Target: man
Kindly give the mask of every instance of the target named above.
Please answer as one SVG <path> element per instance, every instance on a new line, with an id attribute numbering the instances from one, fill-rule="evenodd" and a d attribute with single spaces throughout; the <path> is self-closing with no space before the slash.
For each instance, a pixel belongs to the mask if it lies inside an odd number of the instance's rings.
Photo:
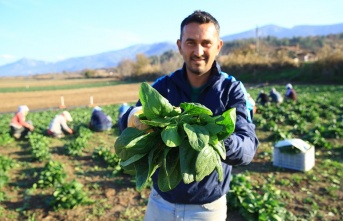
<path id="1" fill-rule="evenodd" d="M 34 130 L 34 126 L 33 126 L 31 121 L 26 121 L 26 116 L 28 115 L 29 111 L 29 109 L 27 105 L 22 105 L 18 107 L 18 110 L 14 117 L 12 119 L 10 125 L 10 133 L 16 140 L 22 139 L 27 135 L 29 131 L 33 131 Z"/>
<path id="2" fill-rule="evenodd" d="M 93 108 L 93 109 L 91 117 L 89 124 L 90 129 L 91 129 L 98 132 L 110 130 L 112 126 L 112 121 L 111 117 L 105 114 L 99 106 L 97 106 Z"/>
<path id="3" fill-rule="evenodd" d="M 47 133 L 52 136 L 56 138 L 62 138 L 64 137 L 66 133 L 71 134 L 73 133 L 73 131 L 67 124 L 67 122 L 72 122 L 72 118 L 69 112 L 68 111 L 64 111 L 60 114 L 55 116 L 53 120 L 50 123 Z"/>
<path id="4" fill-rule="evenodd" d="M 206 12 L 202 11 L 196 11 L 182 21 L 180 38 L 177 42 L 178 49 L 184 60 L 183 67 L 168 76 L 164 76 L 156 80 L 152 86 L 174 106 L 178 107 L 181 102 L 195 102 L 204 105 L 212 111 L 214 115 L 219 115 L 231 108 L 236 108 L 237 119 L 235 132 L 224 141 L 226 149 L 226 160 L 222 163 L 224 174 L 223 182 L 218 182 L 218 173 L 214 171 L 200 182 L 193 182 L 187 185 L 181 181 L 175 189 L 165 192 L 159 190 L 157 182 L 158 171 L 152 176 L 153 186 L 150 195 L 144 220 L 149 221 L 190 220 L 208 220 L 225 221 L 227 213 L 226 196 L 229 188 L 232 165 L 243 165 L 251 162 L 257 149 L 258 142 L 250 116 L 247 108 L 246 91 L 242 83 L 222 72 L 215 59 L 222 47 L 223 43 L 219 36 L 220 27 L 216 19 Z M 137 117 L 133 112 L 140 111 L 140 107 L 131 107 L 124 115 L 120 122 L 123 126 L 132 121 L 128 116 Z M 142 105 L 138 101 L 137 106 Z"/>

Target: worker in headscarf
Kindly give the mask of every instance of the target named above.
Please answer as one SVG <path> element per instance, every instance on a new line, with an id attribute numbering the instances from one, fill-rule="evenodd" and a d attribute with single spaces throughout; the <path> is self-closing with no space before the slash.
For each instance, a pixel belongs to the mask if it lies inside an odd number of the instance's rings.
<path id="1" fill-rule="evenodd" d="M 29 131 L 33 131 L 34 130 L 34 126 L 33 126 L 31 121 L 26 121 L 26 116 L 28 115 L 29 111 L 29 110 L 28 106 L 24 105 L 22 105 L 18 107 L 18 110 L 14 117 L 12 119 L 10 125 L 10 132 L 13 137 L 17 139 L 21 139 L 25 137 L 28 133 Z"/>
<path id="2" fill-rule="evenodd" d="M 72 122 L 73 120 L 69 112 L 68 111 L 64 111 L 60 114 L 55 116 L 53 120 L 50 123 L 47 133 L 52 136 L 57 138 L 61 138 L 65 136 L 65 134 L 72 134 L 73 132 L 73 131 L 67 124 L 67 122 Z"/>
<path id="3" fill-rule="evenodd" d="M 297 96 L 296 92 L 293 87 L 292 84 L 288 83 L 286 86 L 286 90 L 287 90 L 285 94 L 285 98 L 289 100 L 292 100 L 296 102 L 297 100 Z"/>

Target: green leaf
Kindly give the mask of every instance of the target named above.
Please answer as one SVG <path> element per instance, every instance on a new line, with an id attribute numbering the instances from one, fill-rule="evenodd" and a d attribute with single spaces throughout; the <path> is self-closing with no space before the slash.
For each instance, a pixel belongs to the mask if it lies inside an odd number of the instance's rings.
<path id="1" fill-rule="evenodd" d="M 196 159 L 196 165 L 195 163 L 196 173 L 196 181 L 200 181 L 206 176 L 213 172 L 217 164 L 216 152 L 213 149 L 213 148 L 207 145 L 200 151 Z"/>
<path id="2" fill-rule="evenodd" d="M 170 125 L 163 129 L 163 130 L 161 133 L 162 140 L 163 140 L 166 146 L 171 147 L 176 147 L 180 145 L 182 141 L 182 139 L 178 132 L 178 126 L 174 124 L 172 125 Z"/>
<path id="3" fill-rule="evenodd" d="M 214 144 L 209 145 L 212 146 L 214 150 L 218 153 L 220 157 L 224 160 L 226 159 L 226 149 L 224 144 L 223 141 L 220 141 L 215 144 L 213 145 Z"/>
<path id="4" fill-rule="evenodd" d="M 215 170 L 217 171 L 218 175 L 218 179 L 219 181 L 223 181 L 223 171 L 222 162 L 219 155 L 217 154 L 215 154 L 216 158 L 216 163 Z"/>
<path id="5" fill-rule="evenodd" d="M 218 139 L 221 140 L 225 139 L 233 133 L 235 129 L 236 119 L 236 108 L 231 108 L 223 113 L 222 115 L 224 118 L 217 121 L 216 123 L 220 125 L 223 125 L 225 129 L 224 131 L 218 134 Z"/>
<path id="6" fill-rule="evenodd" d="M 117 139 L 114 146 L 116 154 L 124 161 L 137 154 L 140 154 L 149 152 L 161 138 L 160 139 L 160 135 L 158 132 L 154 132 L 146 133 L 137 129 L 132 127 L 127 127 Z"/>
<path id="7" fill-rule="evenodd" d="M 123 161 L 119 164 L 124 167 L 129 165 L 139 160 L 146 155 L 148 154 L 146 153 L 142 153 L 144 154 L 136 154 L 131 157 L 125 161 Z"/>
<path id="8" fill-rule="evenodd" d="M 142 103 L 142 107 L 144 115 L 149 119 L 162 118 L 166 116 L 175 116 L 176 111 L 175 111 L 173 107 L 166 98 L 165 98 L 155 89 L 149 84 L 147 82 L 143 82 L 140 87 L 139 94 L 140 102 Z"/>
<path id="9" fill-rule="evenodd" d="M 146 155 L 138 161 L 135 162 L 134 165 L 136 173 L 136 187 L 138 191 L 140 191 L 145 187 L 149 177 L 149 169 L 148 156 Z"/>
<path id="10" fill-rule="evenodd" d="M 151 177 L 156 170 L 161 166 L 163 157 L 163 149 L 157 146 L 157 147 L 150 151 L 149 154 L 148 158 L 149 166 L 149 172 L 148 176 Z"/>
<path id="11" fill-rule="evenodd" d="M 224 130 L 226 129 L 221 125 L 215 124 L 217 123 L 209 123 L 205 125 L 206 129 L 209 131 L 210 135 L 215 135 L 223 131 Z"/>
<path id="12" fill-rule="evenodd" d="M 180 161 L 179 157 L 178 150 L 177 148 L 166 148 L 165 150 L 164 148 L 163 158 L 163 162 L 162 166 L 159 171 L 158 178 L 158 186 L 161 191 L 164 192 L 168 191 L 176 187 L 182 179 L 182 177 L 180 167 Z M 174 154 L 170 154 L 173 153 L 174 151 Z"/>
<path id="13" fill-rule="evenodd" d="M 170 124 L 171 124 L 173 118 L 169 117 L 165 117 L 167 118 L 158 118 L 147 120 L 139 120 L 143 123 L 147 125 L 148 125 L 156 127 L 165 127 L 169 125 Z"/>
<path id="14" fill-rule="evenodd" d="M 195 167 L 196 159 L 198 155 L 199 152 L 195 150 L 192 148 L 187 140 L 183 141 L 179 148 L 180 164 L 181 172 L 184 184 L 188 184 L 192 182 L 195 181 L 196 172 Z"/>
<path id="15" fill-rule="evenodd" d="M 189 143 L 192 147 L 194 149 L 198 151 L 201 151 L 209 142 L 209 133 L 206 127 L 198 125 L 192 125 L 185 123 L 183 126 L 186 133 L 188 137 Z"/>
<path id="16" fill-rule="evenodd" d="M 200 112 L 199 117 L 200 124 L 204 125 L 213 123 L 214 124 L 215 124 L 215 120 L 214 117 L 211 116 L 206 114 L 201 113 Z"/>
<path id="17" fill-rule="evenodd" d="M 211 110 L 205 106 L 201 104 L 197 103 L 187 103 L 185 102 L 180 104 L 180 107 L 184 110 L 182 114 L 201 114 L 201 113 L 212 116 L 213 114 Z"/>

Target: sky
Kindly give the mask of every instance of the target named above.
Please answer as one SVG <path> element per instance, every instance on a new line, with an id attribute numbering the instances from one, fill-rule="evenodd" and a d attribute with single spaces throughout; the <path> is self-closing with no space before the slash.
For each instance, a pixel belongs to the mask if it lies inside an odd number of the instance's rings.
<path id="1" fill-rule="evenodd" d="M 221 36 L 235 34 L 271 24 L 277 25 L 286 28 L 291 28 L 298 25 L 326 25 L 343 23 L 343 0 L 237 0 L 139 0 L 0 0 L 0 66 L 25 58 L 53 62 L 69 58 L 92 55 L 122 49 L 137 44 L 151 44 L 161 42 L 176 42 L 180 33 L 180 22 L 195 10 L 203 10 L 209 12 L 219 21 L 221 28 Z"/>

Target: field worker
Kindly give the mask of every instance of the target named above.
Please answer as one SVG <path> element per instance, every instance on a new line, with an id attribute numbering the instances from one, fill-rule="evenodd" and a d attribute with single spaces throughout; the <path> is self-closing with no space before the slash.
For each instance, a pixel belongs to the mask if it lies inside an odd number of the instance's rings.
<path id="1" fill-rule="evenodd" d="M 97 106 L 93 108 L 93 109 L 91 117 L 89 124 L 90 129 L 91 129 L 94 131 L 100 132 L 103 131 L 110 130 L 112 126 L 112 118 L 104 113 L 100 107 Z"/>
<path id="2" fill-rule="evenodd" d="M 184 60 L 183 67 L 168 75 L 161 77 L 151 85 L 174 106 L 178 107 L 182 102 L 194 102 L 202 104 L 211 110 L 215 116 L 220 115 L 231 108 L 236 108 L 237 121 L 234 133 L 225 139 L 226 159 L 222 164 L 224 176 L 222 182 L 218 181 L 218 173 L 214 171 L 200 182 L 192 182 L 186 185 L 182 180 L 173 190 L 162 192 L 158 186 L 158 178 L 159 168 L 152 177 L 153 183 L 144 219 L 146 221 L 188 220 L 226 221 L 227 211 L 226 195 L 230 189 L 230 181 L 232 166 L 249 164 L 255 155 L 259 142 L 255 132 L 255 127 L 251 120 L 246 104 L 246 90 L 241 82 L 221 71 L 219 64 L 214 60 L 222 48 L 223 42 L 220 38 L 220 27 L 216 19 L 209 13 L 202 11 L 195 11 L 182 21 L 180 38 L 177 42 L 178 49 Z M 125 126 L 132 121 L 128 116 L 138 119 L 133 122 L 135 127 L 140 128 L 138 117 L 133 113 L 141 111 L 141 104 L 139 100 L 135 107 L 131 107 L 124 115 L 120 123 Z"/>
<path id="3" fill-rule="evenodd" d="M 283 102 L 283 98 L 279 92 L 274 88 L 272 88 L 269 95 L 271 99 L 271 101 L 277 104 L 279 104 Z"/>
<path id="4" fill-rule="evenodd" d="M 57 138 L 61 138 L 65 136 L 65 134 L 72 134 L 73 132 L 73 131 L 67 124 L 67 122 L 72 122 L 73 119 L 68 111 L 64 111 L 60 114 L 55 116 L 54 118 L 50 123 L 47 133 L 52 136 Z"/>
<path id="5" fill-rule="evenodd" d="M 122 121 L 121 120 L 121 119 L 126 112 L 130 107 L 127 103 L 123 103 L 119 108 L 118 118 L 118 122 Z M 120 133 L 121 132 L 123 131 L 121 130 L 125 129 L 118 123 Z"/>
<path id="6" fill-rule="evenodd" d="M 265 90 L 261 90 L 257 98 L 256 97 L 256 102 L 262 104 L 260 105 L 265 105 L 269 103 L 269 96 L 263 91 Z"/>
<path id="7" fill-rule="evenodd" d="M 14 117 L 12 119 L 10 125 L 10 133 L 13 137 L 17 139 L 21 139 L 25 137 L 28 133 L 29 131 L 33 131 L 34 130 L 34 126 L 33 126 L 31 121 L 26 121 L 26 117 L 29 112 L 29 110 L 28 106 L 24 105 L 22 105 L 18 107 L 18 110 Z"/>
<path id="8" fill-rule="evenodd" d="M 294 89 L 293 88 L 293 87 L 289 82 L 286 86 L 286 90 L 285 97 L 286 99 L 295 101 L 296 103 L 297 99 L 297 95 Z"/>

